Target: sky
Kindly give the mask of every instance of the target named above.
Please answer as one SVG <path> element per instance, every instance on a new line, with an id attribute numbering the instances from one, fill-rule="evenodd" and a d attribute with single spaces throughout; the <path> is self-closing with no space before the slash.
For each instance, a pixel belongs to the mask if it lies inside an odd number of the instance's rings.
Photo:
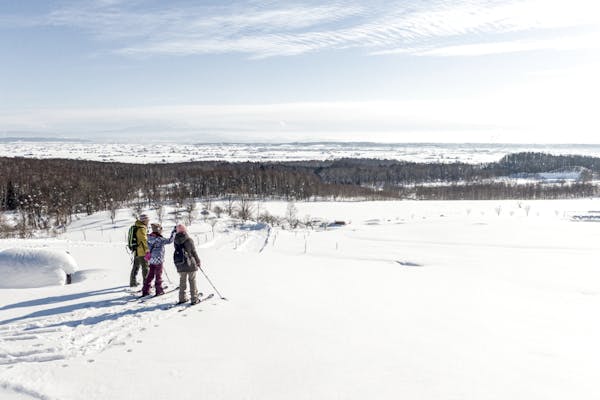
<path id="1" fill-rule="evenodd" d="M 600 143 L 600 125 L 597 108 L 600 83 L 600 4 L 594 0 L 520 0 L 288 1 L 26 0 L 0 0 L 0 137 L 33 136 L 115 140 L 174 140 L 204 142 L 358 141 L 415 142 Z"/>

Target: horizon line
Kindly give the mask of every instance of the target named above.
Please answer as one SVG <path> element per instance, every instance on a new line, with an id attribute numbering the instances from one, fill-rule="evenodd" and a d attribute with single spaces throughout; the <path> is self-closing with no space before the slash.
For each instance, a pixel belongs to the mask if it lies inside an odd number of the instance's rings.
<path id="1" fill-rule="evenodd" d="M 195 145 L 301 145 L 394 145 L 427 146 L 448 145 L 491 146 L 507 145 L 514 146 L 529 146 L 536 147 L 559 146 L 600 146 L 600 142 L 596 143 L 572 142 L 574 143 L 564 142 L 533 143 L 507 142 L 455 142 L 443 141 L 435 142 L 427 141 L 423 142 L 417 141 L 400 141 L 396 142 L 388 141 L 365 141 L 343 140 L 310 140 L 278 141 L 241 141 L 237 140 L 231 141 L 195 141 L 190 138 L 179 137 L 180 144 Z M 96 137 L 88 138 L 65 136 L 6 136 L 0 138 L 1 142 L 50 142 L 54 141 L 59 142 L 108 143 L 123 144 L 125 139 L 105 138 Z M 159 143 L 178 144 L 177 137 L 172 140 L 150 139 L 143 141 L 139 141 L 138 138 L 133 137 L 134 140 L 126 141 L 137 144 L 145 142 L 154 143 Z"/>

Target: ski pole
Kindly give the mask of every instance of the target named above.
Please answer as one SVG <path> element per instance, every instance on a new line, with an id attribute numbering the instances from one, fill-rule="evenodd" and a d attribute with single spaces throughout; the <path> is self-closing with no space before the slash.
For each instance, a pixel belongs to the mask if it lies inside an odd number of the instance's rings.
<path id="1" fill-rule="evenodd" d="M 227 301 L 227 298 L 223 297 L 219 292 L 210 279 L 201 267 L 199 267 L 199 269 L 205 277 L 209 283 L 215 291 L 219 297 L 223 300 Z"/>
<path id="2" fill-rule="evenodd" d="M 174 284 L 173 283 L 170 278 L 167 272 L 166 267 L 167 266 L 163 266 L 163 272 L 164 272 L 166 277 L 170 284 Z"/>

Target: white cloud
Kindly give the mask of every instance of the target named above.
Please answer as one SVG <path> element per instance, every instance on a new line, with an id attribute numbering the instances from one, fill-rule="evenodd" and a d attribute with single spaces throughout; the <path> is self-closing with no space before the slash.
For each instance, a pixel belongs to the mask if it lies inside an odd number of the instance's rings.
<path id="1" fill-rule="evenodd" d="M 573 50 L 600 49 L 600 31 L 587 34 L 575 34 L 565 37 L 559 37 L 531 40 L 518 40 L 494 42 L 487 42 L 425 48 L 406 48 L 392 49 L 373 52 L 373 55 L 404 54 L 409 53 L 422 56 L 441 56 L 445 57 L 454 56 L 476 56 L 546 50 L 562 51 Z"/>
<path id="2" fill-rule="evenodd" d="M 552 48 L 552 43 L 581 33 L 580 29 L 599 30 L 600 18 L 597 2 L 592 0 L 497 0 L 363 1 L 354 0 L 319 3 L 308 1 L 291 3 L 242 1 L 220 6 L 177 6 L 164 2 L 160 8 L 147 7 L 143 0 L 129 2 L 110 0 L 90 2 L 77 2 L 36 19 L 40 24 L 73 27 L 91 32 L 99 39 L 113 41 L 117 52 L 130 55 L 135 54 L 150 55 L 159 54 L 182 55 L 237 52 L 248 54 L 252 57 L 265 57 L 277 55 L 293 55 L 329 49 L 363 48 L 374 54 L 405 53 L 423 53 L 425 48 L 429 55 L 477 54 L 481 53 L 522 51 Z M 472 37 L 482 38 L 481 42 L 490 44 L 472 44 Z"/>

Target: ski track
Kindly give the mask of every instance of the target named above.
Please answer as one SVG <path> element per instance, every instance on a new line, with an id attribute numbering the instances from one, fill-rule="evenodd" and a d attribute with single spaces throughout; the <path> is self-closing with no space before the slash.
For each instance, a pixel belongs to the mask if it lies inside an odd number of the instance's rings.
<path id="1" fill-rule="evenodd" d="M 229 226 L 226 231 L 216 236 L 211 240 L 204 243 L 198 246 L 199 249 L 205 249 L 209 248 L 216 249 L 231 249 L 239 251 L 262 252 L 267 245 L 269 241 L 271 233 L 271 228 L 268 226 L 263 226 L 258 225 L 240 229 L 235 229 Z"/>
<path id="2" fill-rule="evenodd" d="M 157 322 L 177 315 L 177 308 L 166 309 L 166 305 L 176 302 L 177 292 L 172 292 L 158 298 L 150 298 L 142 302 L 132 296 L 128 288 L 106 288 L 84 293 L 77 293 L 54 298 L 11 304 L 0 307 L 0 311 L 18 309 L 29 310 L 26 314 L 0 319 L 0 366 L 11 366 L 22 363 L 36 363 L 63 360 L 79 356 L 92 356 L 114 346 L 125 346 L 137 340 L 138 334 L 157 324 Z M 229 226 L 210 240 L 198 246 L 199 248 L 232 249 L 237 251 L 260 252 L 268 245 L 271 233 L 269 226 L 258 224 L 251 224 L 237 227 Z M 107 243 L 93 241 L 74 241 L 70 239 L 56 239 L 56 243 L 67 244 L 70 248 L 107 246 Z M 42 306 L 31 313 L 29 306 Z M 122 247 L 122 244 L 108 243 L 112 247 Z M 83 228 L 90 228 L 92 224 L 86 224 Z M 198 237 L 205 232 L 192 235 Z"/>
<path id="3" fill-rule="evenodd" d="M 123 295 L 124 291 L 112 298 L 91 303 L 89 301 L 46 309 L 6 320 L 0 322 L 0 365 L 12 365 L 22 363 L 47 362 L 66 359 L 82 355 L 89 356 L 103 351 L 113 346 L 124 346 L 136 339 L 136 334 L 142 332 L 158 322 L 174 315 L 170 310 L 165 310 L 165 306 L 175 301 L 176 291 L 156 299 L 150 299 L 143 303 Z"/>
<path id="4" fill-rule="evenodd" d="M 27 397 L 38 400 L 56 400 L 53 398 L 36 391 L 30 389 L 18 384 L 13 384 L 8 382 L 0 381 L 0 389 L 22 395 L 25 397 Z"/>

